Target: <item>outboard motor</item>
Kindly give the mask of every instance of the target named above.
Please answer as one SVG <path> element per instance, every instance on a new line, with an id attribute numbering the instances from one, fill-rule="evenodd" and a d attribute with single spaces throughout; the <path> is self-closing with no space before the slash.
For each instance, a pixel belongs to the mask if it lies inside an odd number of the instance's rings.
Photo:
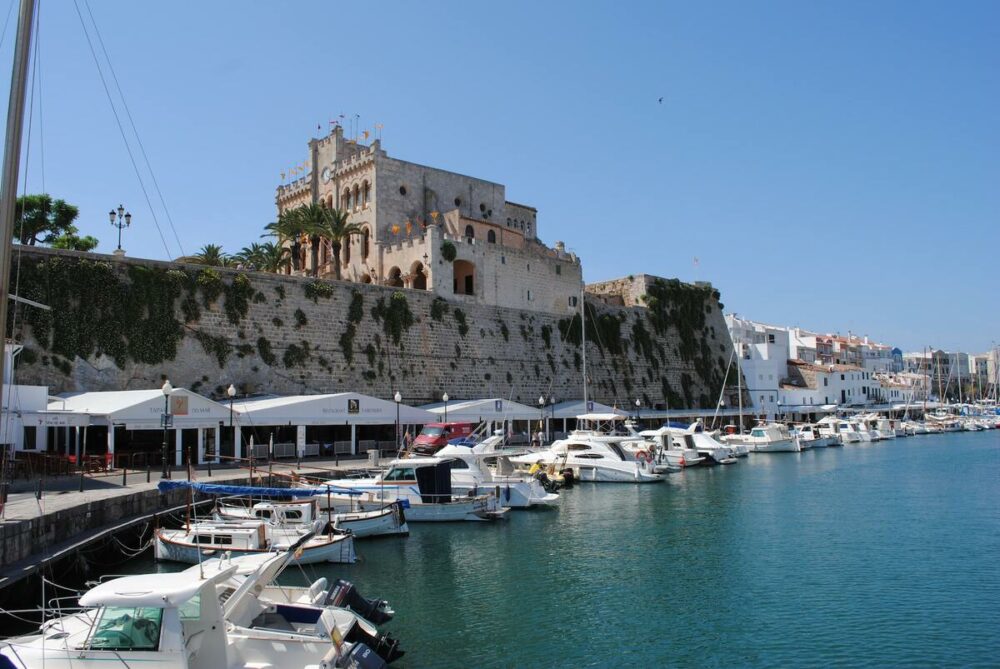
<path id="1" fill-rule="evenodd" d="M 340 658 L 334 666 L 338 668 L 347 669 L 387 669 L 388 664 L 375 652 L 362 643 L 356 643 L 348 653 Z"/>
<path id="2" fill-rule="evenodd" d="M 379 599 L 370 600 L 361 596 L 357 591 L 353 583 L 339 578 L 331 589 L 324 604 L 348 608 L 357 614 L 375 624 L 382 624 L 392 619 L 393 613 L 389 607 L 387 601 Z"/>
<path id="3" fill-rule="evenodd" d="M 345 637 L 346 641 L 365 646 L 373 651 L 389 665 L 404 655 L 405 651 L 399 649 L 400 642 L 387 633 L 381 633 L 374 635 L 368 632 L 360 625 L 356 624 Z"/>
<path id="4" fill-rule="evenodd" d="M 568 488 L 573 486 L 575 481 L 574 474 L 572 468 L 567 468 L 562 470 L 561 474 L 563 478 L 563 486 Z"/>

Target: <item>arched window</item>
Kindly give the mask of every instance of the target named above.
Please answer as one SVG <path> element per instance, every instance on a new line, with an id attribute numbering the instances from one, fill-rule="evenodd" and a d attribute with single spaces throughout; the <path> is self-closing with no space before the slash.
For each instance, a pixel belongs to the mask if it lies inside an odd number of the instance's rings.
<path id="1" fill-rule="evenodd" d="M 403 281 L 401 275 L 401 270 L 397 267 L 392 267 L 389 271 L 388 277 L 386 283 L 388 286 L 397 287 L 403 287 Z"/>
<path id="2" fill-rule="evenodd" d="M 474 278 L 475 268 L 474 264 L 466 260 L 455 260 L 453 264 L 454 277 L 453 290 L 454 294 L 475 295 Z"/>
<path id="3" fill-rule="evenodd" d="M 474 239 L 474 235 L 475 235 L 473 226 L 469 225 L 467 225 L 465 229 L 465 237 L 469 239 Z"/>
<path id="4" fill-rule="evenodd" d="M 370 233 L 369 228 L 365 227 L 362 236 L 361 246 L 362 244 L 362 259 L 367 260 L 369 256 L 370 242 Z"/>
<path id="5" fill-rule="evenodd" d="M 412 284 L 412 288 L 420 290 L 427 290 L 427 278 L 426 271 L 423 265 L 420 261 L 415 261 L 411 268 Z"/>
<path id="6" fill-rule="evenodd" d="M 352 237 L 348 235 L 342 242 L 342 246 L 343 250 L 342 254 L 343 258 L 343 262 L 345 265 L 349 263 L 351 259 L 351 249 Z"/>
<path id="7" fill-rule="evenodd" d="M 496 243 L 496 236 L 495 231 L 491 229 L 491 230 L 488 231 L 487 241 L 490 243 Z"/>
<path id="8" fill-rule="evenodd" d="M 512 223 L 512 222 L 511 218 L 507 218 L 506 223 L 508 228 L 511 227 Z"/>
<path id="9" fill-rule="evenodd" d="M 370 185 L 368 181 L 364 181 L 362 189 L 362 207 L 366 209 L 369 205 L 370 199 Z"/>
<path id="10" fill-rule="evenodd" d="M 360 198 L 360 187 L 356 184 L 353 191 L 353 200 L 354 210 L 359 210 L 361 205 Z"/>
<path id="11" fill-rule="evenodd" d="M 351 192 L 349 188 L 345 188 L 342 195 L 341 207 L 342 207 L 344 211 L 350 211 L 351 207 Z"/>

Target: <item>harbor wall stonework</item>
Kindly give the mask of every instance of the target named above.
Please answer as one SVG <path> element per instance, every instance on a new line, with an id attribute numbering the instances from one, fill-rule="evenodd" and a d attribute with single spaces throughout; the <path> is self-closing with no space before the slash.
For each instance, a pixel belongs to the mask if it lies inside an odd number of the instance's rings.
<path id="1" fill-rule="evenodd" d="M 17 302 L 10 319 L 14 339 L 25 345 L 16 366 L 17 383 L 48 385 L 51 392 L 156 388 L 168 377 L 174 385 L 220 399 L 231 382 L 241 393 L 308 393 L 356 391 L 388 399 L 398 390 L 409 405 L 438 401 L 445 391 L 453 400 L 497 396 L 536 406 L 538 396 L 572 399 L 582 397 L 580 317 L 480 305 L 443 299 L 427 291 L 313 279 L 47 249 L 25 248 L 21 252 L 20 296 L 53 307 L 48 312 Z M 587 367 L 591 399 L 630 408 L 638 397 L 647 408 L 710 408 L 717 402 L 732 350 L 715 290 L 672 281 L 651 284 L 646 307 L 618 307 L 587 301 Z M 731 372 L 727 386 L 736 387 L 736 378 Z"/>

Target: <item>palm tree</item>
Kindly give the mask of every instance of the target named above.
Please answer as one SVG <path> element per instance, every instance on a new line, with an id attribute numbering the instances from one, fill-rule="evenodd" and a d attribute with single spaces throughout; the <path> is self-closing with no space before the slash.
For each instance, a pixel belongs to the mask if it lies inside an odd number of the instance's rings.
<path id="1" fill-rule="evenodd" d="M 280 213 L 277 220 L 265 226 L 266 233 L 261 237 L 272 236 L 277 238 L 278 244 L 282 245 L 286 242 L 291 242 L 291 264 L 293 271 L 298 271 L 301 245 L 299 240 L 302 235 L 308 232 L 299 213 L 301 207 L 284 211 Z"/>
<path id="2" fill-rule="evenodd" d="M 349 243 L 352 236 L 361 235 L 364 231 L 357 223 L 347 223 L 348 213 L 339 209 L 330 209 L 314 205 L 323 214 L 318 216 L 310 229 L 311 233 L 325 240 L 329 248 L 334 270 L 334 275 L 337 280 L 341 280 L 341 272 L 340 251 L 344 243 Z"/>
<path id="3" fill-rule="evenodd" d="M 260 250 L 259 263 L 256 267 L 262 271 L 275 273 L 279 273 L 291 265 L 292 259 L 292 252 L 288 247 L 272 242 L 266 242 L 258 246 Z"/>
<path id="4" fill-rule="evenodd" d="M 262 265 L 262 245 L 257 243 L 252 243 L 248 246 L 246 246 L 234 255 L 233 259 L 250 269 L 259 269 Z"/>
<path id="5" fill-rule="evenodd" d="M 213 244 L 205 244 L 196 254 L 189 256 L 185 256 L 178 259 L 178 261 L 217 267 L 230 267 L 233 263 L 232 258 L 223 251 L 221 245 Z"/>

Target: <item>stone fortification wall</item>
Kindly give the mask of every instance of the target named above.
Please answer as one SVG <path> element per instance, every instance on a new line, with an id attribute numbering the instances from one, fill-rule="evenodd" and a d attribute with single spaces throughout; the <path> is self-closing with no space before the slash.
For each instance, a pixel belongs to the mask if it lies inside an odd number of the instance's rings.
<path id="1" fill-rule="evenodd" d="M 408 404 L 436 401 L 446 390 L 452 398 L 507 397 L 533 406 L 540 395 L 566 399 L 581 397 L 580 315 L 564 316 L 448 301 L 424 291 L 310 279 L 44 249 L 25 249 L 21 256 L 20 295 L 53 307 L 46 312 L 18 303 L 11 319 L 14 337 L 25 344 L 17 371 L 18 382 L 51 386 L 51 392 L 159 387 L 163 380 L 218 398 L 231 382 L 242 392 L 307 393 L 353 390 L 389 399 L 399 389 Z M 591 398 L 610 404 L 630 405 L 639 397 L 647 407 L 714 407 L 732 349 L 718 302 L 718 294 L 709 288 L 660 280 L 649 287 L 648 308 L 616 308 L 587 303 L 587 356 Z"/>

